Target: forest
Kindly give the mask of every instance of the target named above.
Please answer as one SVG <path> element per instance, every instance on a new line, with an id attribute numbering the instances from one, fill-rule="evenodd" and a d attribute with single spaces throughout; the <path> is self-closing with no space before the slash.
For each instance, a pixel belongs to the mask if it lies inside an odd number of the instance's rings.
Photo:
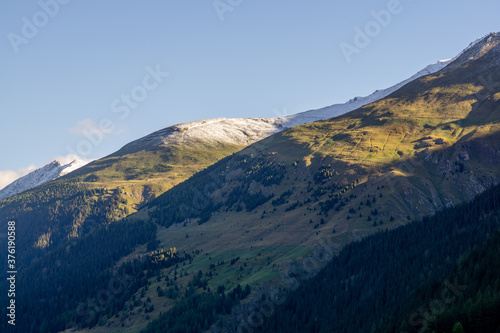
<path id="1" fill-rule="evenodd" d="M 24 240 L 18 244 L 17 253 L 17 263 L 24 265 L 29 265 L 31 261 L 43 256 L 50 250 L 66 242 L 68 238 L 77 238 L 88 233 L 102 225 L 126 217 L 120 203 L 120 194 L 116 191 L 109 191 L 104 188 L 90 188 L 86 185 L 71 180 L 59 179 L 54 182 L 45 184 L 5 200 L 0 201 L 0 209 L 5 220 L 14 219 L 18 228 L 18 238 Z M 2 245 L 2 239 L 0 239 L 0 245 Z"/>
<path id="2" fill-rule="evenodd" d="M 117 222 L 102 226 L 88 235 L 84 237 L 67 242 L 50 252 L 42 258 L 36 260 L 24 270 L 20 271 L 17 277 L 19 286 L 17 296 L 19 313 L 22 313 L 23 320 L 19 321 L 16 325 L 19 332 L 57 332 L 77 324 L 85 326 L 92 326 L 96 324 L 101 314 L 111 313 L 119 308 L 119 298 L 132 296 L 125 290 L 114 297 L 112 301 L 105 300 L 106 308 L 95 312 L 91 319 L 88 310 L 81 307 L 90 300 L 98 297 L 100 290 L 108 290 L 110 281 L 118 281 L 129 289 L 137 289 L 134 282 L 144 283 L 138 269 L 132 269 L 140 266 L 137 262 L 126 265 L 116 270 L 112 269 L 120 258 L 134 250 L 137 245 L 146 243 L 154 238 L 156 233 L 156 226 L 149 222 L 137 221 Z M 0 331 L 7 331 L 6 321 L 1 321 L 0 326 Z M 123 276 L 127 276 L 127 282 L 123 283 Z M 0 287 L 6 288 L 2 280 Z M 7 295 L 2 295 L 3 300 Z"/>
<path id="3" fill-rule="evenodd" d="M 212 292 L 208 291 L 200 294 L 195 294 L 192 290 L 189 295 L 180 300 L 173 308 L 150 323 L 146 329 L 141 333 L 164 333 L 168 332 L 177 333 L 197 333 L 209 329 L 219 315 L 226 315 L 231 313 L 232 308 L 249 295 L 251 291 L 247 284 L 244 289 L 238 284 L 234 289 L 226 294 L 223 286 L 219 286 L 216 292 Z"/>

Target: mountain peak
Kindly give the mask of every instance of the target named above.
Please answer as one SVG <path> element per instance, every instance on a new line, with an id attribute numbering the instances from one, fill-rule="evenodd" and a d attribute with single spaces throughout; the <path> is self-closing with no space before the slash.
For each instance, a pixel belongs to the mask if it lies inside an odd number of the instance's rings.
<path id="1" fill-rule="evenodd" d="M 492 32 L 478 39 L 471 43 L 461 52 L 454 58 L 448 69 L 452 69 L 462 65 L 472 60 L 476 60 L 482 57 L 487 54 L 492 50 L 497 49 L 500 43 L 500 32 Z M 499 59 L 494 57 L 492 60 L 491 65 L 499 64 Z"/>
<path id="2" fill-rule="evenodd" d="M 31 173 L 19 178 L 4 188 L 0 190 L 0 200 L 5 199 L 29 189 L 38 186 L 67 174 L 87 164 L 89 162 L 87 161 L 76 159 L 69 163 L 64 164 L 57 160 L 55 160 L 44 166 L 31 172 Z"/>
<path id="3" fill-rule="evenodd" d="M 53 161 L 46 165 L 47 166 L 55 167 L 63 165 L 60 163 L 62 162 L 60 162 L 56 160 Z"/>

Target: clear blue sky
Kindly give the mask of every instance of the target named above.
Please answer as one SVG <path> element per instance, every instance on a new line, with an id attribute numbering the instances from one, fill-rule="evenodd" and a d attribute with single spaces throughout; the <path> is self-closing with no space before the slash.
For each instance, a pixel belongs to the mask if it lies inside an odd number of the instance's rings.
<path id="1" fill-rule="evenodd" d="M 401 0 L 389 23 L 373 31 L 369 45 L 361 47 L 348 64 L 339 45 L 343 42 L 354 46 L 355 28 L 365 29 L 374 19 L 370 11 L 386 10 L 395 1 L 341 1 L 321 0 L 309 1 L 219 0 L 219 14 L 213 0 L 195 1 L 68 0 L 54 8 L 54 0 L 26 1 L 5 0 L 0 3 L 0 111 L 0 170 L 17 170 L 32 165 L 41 166 L 57 156 L 65 156 L 84 139 L 82 129 L 95 127 L 104 119 L 111 121 L 114 130 L 92 148 L 88 158 L 98 158 L 113 152 L 128 142 L 172 124 L 214 117 L 273 117 L 281 113 L 295 113 L 346 101 L 392 85 L 410 76 L 430 63 L 454 56 L 471 42 L 487 33 L 500 30 L 498 0 L 480 1 L 463 1 Z M 134 91 L 141 101 L 124 117 L 122 96 Z M 157 68 L 170 74 L 159 84 L 146 75 Z M 43 13 L 40 3 L 51 4 L 52 16 Z M 144 90 L 144 79 L 151 90 Z M 38 31 L 29 30 L 32 23 Z"/>

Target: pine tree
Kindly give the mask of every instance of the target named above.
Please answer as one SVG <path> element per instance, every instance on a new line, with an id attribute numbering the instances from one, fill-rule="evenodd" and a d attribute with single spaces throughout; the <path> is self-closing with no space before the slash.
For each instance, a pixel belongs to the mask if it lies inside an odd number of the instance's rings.
<path id="1" fill-rule="evenodd" d="M 459 322 L 458 322 L 454 324 L 452 332 L 455 333 L 465 333 L 465 332 L 461 323 Z"/>

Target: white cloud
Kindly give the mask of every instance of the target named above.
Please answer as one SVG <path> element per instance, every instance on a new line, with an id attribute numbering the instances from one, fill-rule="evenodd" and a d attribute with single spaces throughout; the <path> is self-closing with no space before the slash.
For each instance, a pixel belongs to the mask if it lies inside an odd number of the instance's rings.
<path id="1" fill-rule="evenodd" d="M 68 128 L 68 131 L 73 134 L 83 138 L 87 138 L 90 136 L 94 136 L 96 135 L 103 138 L 110 134 L 117 135 L 123 133 L 127 128 L 123 126 L 116 126 L 111 120 L 107 119 L 102 119 L 99 124 L 89 118 L 77 122 L 73 127 Z"/>
<path id="2" fill-rule="evenodd" d="M 85 133 L 102 133 L 102 131 L 99 127 L 97 123 L 89 118 L 88 118 L 79 122 L 73 127 L 69 128 L 68 131 L 73 134 L 80 136 L 84 136 Z"/>
<path id="3" fill-rule="evenodd" d="M 0 171 L 0 189 L 2 189 L 14 181 L 23 176 L 37 169 L 37 167 L 33 164 L 28 167 L 17 170 L 6 170 Z"/>

